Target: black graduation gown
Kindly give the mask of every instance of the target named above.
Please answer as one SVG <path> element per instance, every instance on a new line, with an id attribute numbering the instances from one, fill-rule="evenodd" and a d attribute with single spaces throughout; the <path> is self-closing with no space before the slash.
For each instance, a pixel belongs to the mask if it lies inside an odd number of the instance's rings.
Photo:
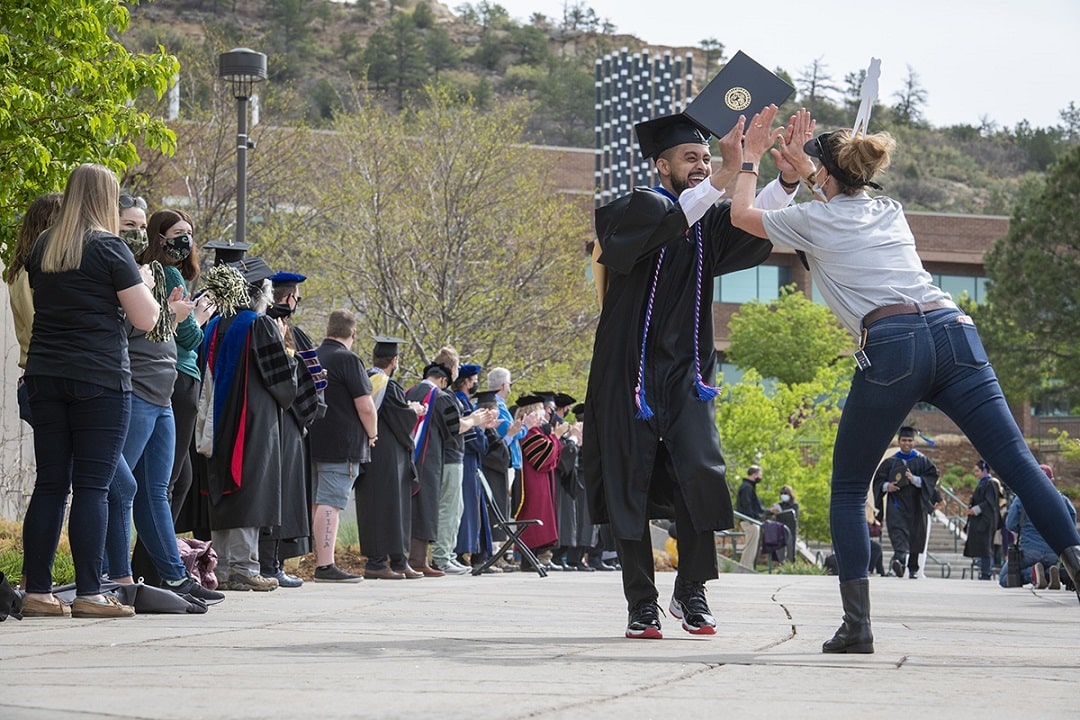
<path id="1" fill-rule="evenodd" d="M 408 406 L 402 386 L 393 379 L 388 379 L 384 395 L 378 410 L 379 439 L 372 449 L 370 462 L 357 481 L 357 513 L 361 550 L 368 557 L 408 554 L 411 530 L 411 500 L 416 474 L 413 458 L 414 444 L 412 434 L 417 418 L 416 413 Z M 369 377 L 382 372 L 378 367 L 367 370 Z"/>
<path id="2" fill-rule="evenodd" d="M 969 516 L 967 523 L 967 539 L 965 543 L 963 555 L 968 558 L 993 557 L 993 537 L 997 527 L 999 508 L 999 496 L 997 484 L 988 476 L 981 479 L 972 495 L 970 502 L 970 507 L 981 507 L 981 514 Z"/>
<path id="3" fill-rule="evenodd" d="M 696 293 L 696 248 L 681 209 L 662 194 L 644 187 L 596 211 L 597 234 L 602 252 L 599 260 L 608 270 L 608 285 L 597 329 L 588 386 L 583 461 L 590 510 L 595 523 L 611 523 L 616 538 L 641 539 L 648 518 L 674 518 L 673 483 L 680 485 L 696 529 L 700 532 L 732 528 L 733 516 L 713 401 L 698 401 L 695 386 L 694 353 L 700 352 L 701 375 L 706 383 L 713 383 L 716 361 L 713 336 L 713 277 L 761 264 L 771 252 L 771 244 L 731 226 L 728 201 L 709 209 L 700 221 L 703 241 L 702 279 L 699 300 Z M 662 246 L 667 248 L 655 293 L 647 350 L 645 377 L 646 400 L 656 414 L 648 421 L 636 419 L 635 398 L 643 320 L 657 257 Z M 698 338 L 695 349 L 694 318 L 698 302 Z"/>
<path id="4" fill-rule="evenodd" d="M 282 413 L 292 402 L 296 394 L 295 361 L 286 353 L 281 336 L 273 320 L 260 314 L 248 330 L 248 344 L 231 385 L 220 420 L 213 428 L 216 441 L 214 455 L 207 461 L 211 530 L 279 525 L 281 521 L 281 475 L 282 457 L 279 425 Z M 233 487 L 231 468 L 235 454 L 242 452 L 240 488 Z M 235 318 L 222 318 L 213 330 L 219 341 Z M 246 397 L 243 447 L 234 444 L 240 429 L 242 403 Z M 223 392 L 226 388 L 217 388 L 214 393 Z"/>
<path id="5" fill-rule="evenodd" d="M 282 458 L 282 504 L 281 525 L 263 529 L 263 537 L 281 541 L 277 548 L 278 560 L 305 555 L 312 550 L 311 524 L 312 484 L 310 453 L 308 445 L 308 427 L 325 412 L 325 404 L 306 365 L 302 362 L 296 362 L 294 367 L 297 389 L 296 397 L 282 417 L 281 428 Z M 290 327 L 298 350 L 311 350 L 315 347 L 309 336 L 296 326 Z"/>
<path id="6" fill-rule="evenodd" d="M 875 473 L 873 484 L 876 506 L 885 509 L 885 517 L 891 544 L 895 553 L 920 554 L 926 542 L 928 515 L 933 509 L 933 499 L 936 489 L 939 473 L 934 463 L 921 453 L 914 451 L 914 457 L 906 458 L 898 453 L 882 462 Z M 885 493 L 884 486 L 894 478 L 895 474 L 903 472 L 904 462 L 914 475 L 922 477 L 922 487 L 909 484 L 892 493 Z"/>
<path id="7" fill-rule="evenodd" d="M 416 470 L 420 486 L 412 498 L 411 534 L 414 539 L 432 542 L 436 539 L 438 526 L 438 505 L 442 482 L 444 448 L 458 432 L 461 417 L 456 401 L 450 393 L 436 388 L 434 399 L 430 402 L 428 412 L 431 416 L 422 444 L 416 454 Z M 421 382 L 406 391 L 406 401 L 426 402 L 433 385 Z"/>

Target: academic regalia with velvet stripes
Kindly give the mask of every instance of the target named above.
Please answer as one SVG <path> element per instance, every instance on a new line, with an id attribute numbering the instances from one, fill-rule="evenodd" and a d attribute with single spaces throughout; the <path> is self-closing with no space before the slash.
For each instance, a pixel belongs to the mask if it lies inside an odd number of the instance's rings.
<path id="1" fill-rule="evenodd" d="M 212 319 L 205 332 L 203 356 L 214 374 L 214 450 L 207 463 L 211 530 L 281 525 L 281 472 L 282 462 L 280 424 L 282 412 L 292 403 L 296 394 L 295 361 L 286 352 L 280 332 L 272 319 L 246 309 L 233 317 Z"/>
<path id="2" fill-rule="evenodd" d="M 428 412 L 420 422 L 414 453 L 414 459 L 419 480 L 419 488 L 412 497 L 412 538 L 432 542 L 436 540 L 438 525 L 438 505 L 442 482 L 445 449 L 459 432 L 461 416 L 456 401 L 450 393 L 425 380 L 409 389 L 406 394 L 406 401 L 415 401 L 428 404 Z"/>
<path id="3" fill-rule="evenodd" d="M 311 530 L 312 484 L 310 451 L 307 436 L 310 425 L 325 413 L 326 408 L 321 392 L 317 389 L 315 380 L 305 363 L 297 361 L 294 366 L 297 389 L 296 397 L 282 417 L 281 428 L 282 456 L 281 470 L 282 482 L 282 516 L 280 525 L 263 528 L 260 541 L 274 541 L 278 543 L 276 551 L 278 561 L 307 554 L 312 551 Z M 308 335 L 295 325 L 290 327 L 297 350 L 315 350 L 314 344 Z"/>
<path id="4" fill-rule="evenodd" d="M 514 516 L 519 520 L 538 519 L 544 524 L 531 526 L 522 531 L 521 538 L 530 549 L 538 549 L 556 544 L 558 540 L 558 529 L 554 502 L 555 469 L 558 465 L 561 449 L 560 441 L 543 425 L 531 428 L 521 442 L 523 459 L 522 466 L 522 497 Z"/>
<path id="5" fill-rule="evenodd" d="M 772 244 L 731 226 L 728 201 L 711 207 L 695 226 L 688 228 L 685 214 L 663 189 L 640 188 L 595 212 L 600 252 L 599 261 L 606 269 L 606 290 L 595 338 L 582 451 L 589 506 L 595 523 L 610 522 L 616 538 L 639 540 L 649 518 L 674 518 L 674 482 L 679 484 L 698 532 L 732 528 L 733 515 L 712 399 L 700 400 L 698 384 L 712 385 L 716 366 L 712 313 L 714 276 L 755 266 L 768 257 Z M 639 420 L 638 374 L 643 397 L 654 416 Z M 643 349 L 643 327 L 649 310 L 649 332 Z"/>

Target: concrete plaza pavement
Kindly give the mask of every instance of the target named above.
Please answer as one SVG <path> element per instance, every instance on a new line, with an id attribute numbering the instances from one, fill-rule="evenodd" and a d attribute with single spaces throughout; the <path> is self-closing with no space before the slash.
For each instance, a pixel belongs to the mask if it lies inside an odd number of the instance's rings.
<path id="1" fill-rule="evenodd" d="M 627 640 L 622 636 L 626 617 L 618 572 L 462 576 L 404 581 L 370 580 L 354 585 L 314 584 L 267 593 L 234 592 L 203 616 L 149 615 L 107 620 L 36 618 L 0 623 L 0 719 L 141 718 L 188 720 L 199 718 L 652 718 L 686 720 L 701 718 L 919 718 L 1080 717 L 1080 607 L 1074 592 L 999 588 L 996 583 L 967 580 L 871 578 L 876 655 L 823 655 L 819 646 L 838 626 L 841 614 L 836 578 L 810 575 L 726 574 L 708 584 L 710 603 L 720 622 L 716 636 L 688 636 L 673 618 L 664 618 L 664 640 Z M 675 574 L 658 573 L 662 605 L 666 607 Z"/>

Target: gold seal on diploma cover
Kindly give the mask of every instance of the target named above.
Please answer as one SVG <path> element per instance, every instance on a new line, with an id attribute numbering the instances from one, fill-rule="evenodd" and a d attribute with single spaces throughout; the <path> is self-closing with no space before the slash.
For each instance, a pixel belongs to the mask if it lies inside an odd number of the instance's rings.
<path id="1" fill-rule="evenodd" d="M 749 107 L 752 101 L 752 97 L 749 91 L 742 87 L 735 86 L 731 88 L 725 93 L 724 100 L 727 107 L 735 111 L 741 111 Z"/>

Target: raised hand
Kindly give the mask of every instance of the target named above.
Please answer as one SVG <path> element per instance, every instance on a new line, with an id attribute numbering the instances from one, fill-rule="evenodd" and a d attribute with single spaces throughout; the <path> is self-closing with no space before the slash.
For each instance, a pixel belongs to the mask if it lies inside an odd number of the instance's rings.
<path id="1" fill-rule="evenodd" d="M 801 108 L 796 114 L 791 116 L 789 123 L 784 133 L 779 139 L 779 149 L 773 149 L 772 154 L 778 168 L 782 171 L 796 174 L 803 179 L 814 173 L 814 165 L 803 149 L 805 142 L 812 139 L 816 126 L 816 122 L 805 108 Z"/>

